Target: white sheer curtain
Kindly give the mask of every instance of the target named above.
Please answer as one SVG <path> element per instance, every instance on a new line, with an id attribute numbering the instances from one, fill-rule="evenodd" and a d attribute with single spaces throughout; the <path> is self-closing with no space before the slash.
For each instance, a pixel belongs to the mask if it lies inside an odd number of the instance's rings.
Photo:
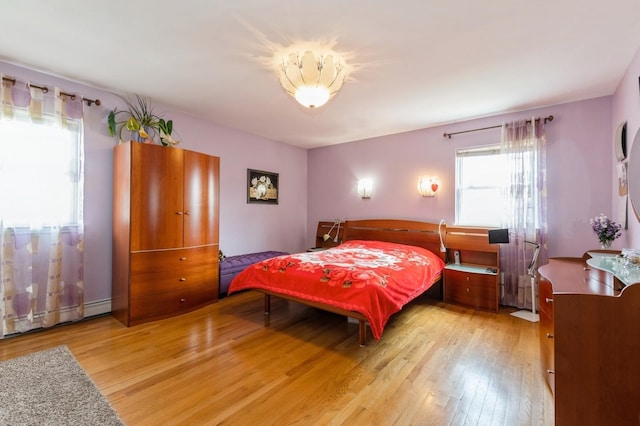
<path id="1" fill-rule="evenodd" d="M 501 154 L 506 156 L 504 199 L 506 208 L 506 222 L 501 225 L 509 229 L 512 243 L 501 245 L 501 269 L 504 274 L 504 291 L 501 304 L 523 308 L 532 307 L 531 294 L 531 278 L 527 273 L 527 268 L 532 258 L 535 246 L 525 241 L 541 243 L 538 265 L 546 259 L 546 143 L 544 119 L 533 119 L 502 124 Z"/>
<path id="2" fill-rule="evenodd" d="M 0 107 L 0 293 L 1 337 L 35 328 L 52 326 L 61 322 L 77 320 L 84 316 L 83 287 L 83 125 L 82 121 L 83 103 L 81 95 L 64 94 L 57 88 L 50 90 L 1 76 Z"/>

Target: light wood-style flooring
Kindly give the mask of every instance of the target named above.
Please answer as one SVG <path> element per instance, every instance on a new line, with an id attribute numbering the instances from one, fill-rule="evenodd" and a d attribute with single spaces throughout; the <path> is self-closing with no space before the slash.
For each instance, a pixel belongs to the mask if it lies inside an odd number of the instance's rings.
<path id="1" fill-rule="evenodd" d="M 109 315 L 0 341 L 0 360 L 8 359 L 65 343 L 127 425 L 342 425 L 553 425 L 553 402 L 540 368 L 538 344 L 538 325 L 510 316 L 507 308 L 497 314 L 451 305 L 421 296 L 391 318 L 379 342 L 369 336 L 366 348 L 357 343 L 357 324 L 348 323 L 344 317 L 273 298 L 271 317 L 263 315 L 263 295 L 253 292 L 246 292 L 223 299 L 218 303 L 182 316 L 129 328 L 125 327 Z"/>

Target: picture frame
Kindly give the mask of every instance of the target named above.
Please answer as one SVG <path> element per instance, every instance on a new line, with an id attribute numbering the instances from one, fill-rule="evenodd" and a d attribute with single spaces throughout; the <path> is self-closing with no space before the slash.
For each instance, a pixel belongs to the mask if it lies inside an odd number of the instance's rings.
<path id="1" fill-rule="evenodd" d="M 273 204 L 277 205 L 279 200 L 279 194 L 278 190 L 279 186 L 279 174 L 277 173 L 251 169 L 247 169 L 247 203 L 264 204 Z"/>

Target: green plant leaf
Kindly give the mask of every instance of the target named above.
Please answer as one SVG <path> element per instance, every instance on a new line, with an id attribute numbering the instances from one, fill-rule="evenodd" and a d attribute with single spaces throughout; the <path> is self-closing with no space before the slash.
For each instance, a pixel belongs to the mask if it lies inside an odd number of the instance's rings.
<path id="1" fill-rule="evenodd" d="M 127 130 L 132 131 L 138 131 L 140 128 L 140 124 L 136 118 L 132 117 L 130 117 L 126 122 L 125 126 Z"/>
<path id="2" fill-rule="evenodd" d="M 109 132 L 112 137 L 116 135 L 116 131 L 115 110 L 111 110 L 108 116 L 108 126 Z"/>

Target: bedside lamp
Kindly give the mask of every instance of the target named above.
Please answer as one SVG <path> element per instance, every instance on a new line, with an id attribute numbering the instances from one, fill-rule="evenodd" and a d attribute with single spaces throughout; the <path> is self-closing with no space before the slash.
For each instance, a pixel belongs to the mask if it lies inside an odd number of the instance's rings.
<path id="1" fill-rule="evenodd" d="M 535 289 L 535 266 L 541 248 L 540 243 L 524 240 L 524 243 L 535 246 L 534 253 L 530 262 L 527 268 L 527 273 L 531 278 L 532 308 L 531 312 L 524 310 L 513 312 L 511 315 L 533 322 L 539 322 L 539 316 L 536 312 Z M 496 229 L 494 230 L 489 230 L 488 233 L 489 244 L 507 244 L 510 242 L 509 238 L 510 234 L 508 229 Z"/>
<path id="2" fill-rule="evenodd" d="M 330 229 L 327 233 L 323 235 L 323 239 L 325 242 L 331 239 L 331 233 L 336 226 L 337 224 L 337 228 L 335 237 L 333 238 L 333 242 L 337 243 L 338 241 L 339 232 L 340 228 L 340 220 L 336 220 Z"/>

